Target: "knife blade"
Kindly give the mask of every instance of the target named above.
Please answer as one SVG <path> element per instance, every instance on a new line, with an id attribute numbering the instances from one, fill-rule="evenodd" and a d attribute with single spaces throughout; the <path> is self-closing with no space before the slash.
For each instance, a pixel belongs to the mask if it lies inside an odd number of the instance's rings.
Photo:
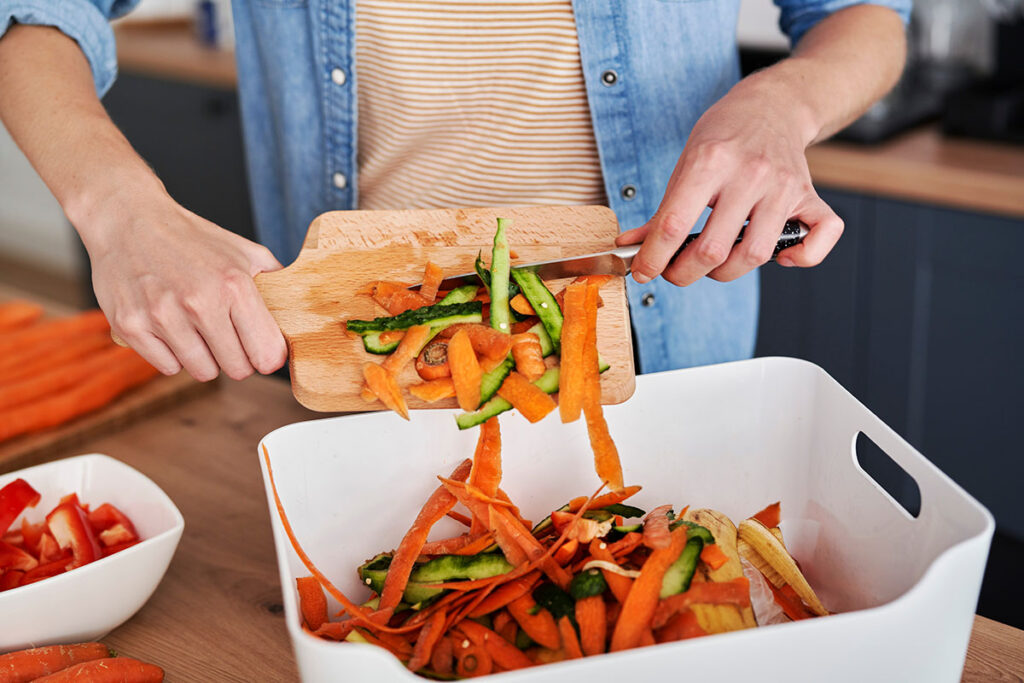
<path id="1" fill-rule="evenodd" d="M 534 269 L 543 281 L 585 275 L 606 274 L 621 276 L 629 275 L 632 261 L 642 244 L 636 244 L 607 251 L 559 259 L 516 265 L 514 269 Z M 773 261 L 782 250 L 800 243 L 808 233 L 806 225 L 796 220 L 789 220 L 784 227 L 771 257 Z M 475 272 L 447 277 L 441 281 L 439 289 L 448 289 L 467 284 L 479 284 L 479 279 Z M 702 234 L 695 233 L 688 236 L 672 258 L 674 260 L 690 244 Z M 745 228 L 740 231 L 735 244 L 742 242 Z"/>

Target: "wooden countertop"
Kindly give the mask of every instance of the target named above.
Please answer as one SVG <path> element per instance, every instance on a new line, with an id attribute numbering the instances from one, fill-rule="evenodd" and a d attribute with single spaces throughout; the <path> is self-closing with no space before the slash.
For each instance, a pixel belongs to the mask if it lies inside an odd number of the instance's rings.
<path id="1" fill-rule="evenodd" d="M 921 202 L 955 208 L 1024 217 L 1024 146 L 943 138 L 934 126 L 911 131 L 882 145 L 864 146 L 850 143 L 826 142 L 813 147 L 806 153 L 815 183 L 822 187 Z M 234 88 L 236 84 L 235 60 L 232 53 L 201 46 L 188 23 L 162 24 L 126 24 L 119 25 L 116 31 L 120 68 L 124 72 L 192 82 L 219 88 Z"/>
<path id="2" fill-rule="evenodd" d="M 282 614 L 281 595 L 269 516 L 256 451 L 258 439 L 279 426 L 320 416 L 297 405 L 284 381 L 254 376 L 242 383 L 225 381 L 215 390 L 127 427 L 119 433 L 91 439 L 77 447 L 75 453 L 102 452 L 126 462 L 153 479 L 174 500 L 185 518 L 185 532 L 166 576 L 148 603 L 132 619 L 104 639 L 117 651 L 162 665 L 169 681 L 297 681 L 297 672 Z M 1024 632 L 977 616 L 962 681 L 1024 680 Z"/>

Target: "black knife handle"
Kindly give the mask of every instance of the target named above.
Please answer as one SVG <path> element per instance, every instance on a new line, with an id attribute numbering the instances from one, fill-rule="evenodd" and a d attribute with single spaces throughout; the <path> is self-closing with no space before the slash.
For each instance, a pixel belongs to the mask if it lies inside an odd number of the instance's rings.
<path id="1" fill-rule="evenodd" d="M 802 221 L 791 219 L 786 222 L 770 259 L 774 261 L 781 251 L 789 247 L 794 246 L 802 242 L 806 233 L 807 227 Z M 688 236 L 680 247 L 673 256 L 671 260 L 674 261 L 687 246 L 695 240 L 700 237 L 702 233 L 693 233 Z M 738 244 L 743 240 L 746 226 L 740 230 L 734 244 Z"/>

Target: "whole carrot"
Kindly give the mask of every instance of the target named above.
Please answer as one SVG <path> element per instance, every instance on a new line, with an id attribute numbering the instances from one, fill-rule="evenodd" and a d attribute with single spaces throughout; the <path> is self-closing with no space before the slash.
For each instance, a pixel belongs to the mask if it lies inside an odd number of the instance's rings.
<path id="1" fill-rule="evenodd" d="M 34 377 L 43 372 L 52 370 L 69 362 L 114 346 L 109 334 L 102 332 L 97 332 L 66 339 L 56 338 L 33 346 L 19 354 L 13 354 L 0 362 L 0 383 L 20 381 Z"/>
<path id="2" fill-rule="evenodd" d="M 39 305 L 23 300 L 14 300 L 0 303 L 0 332 L 5 332 L 30 325 L 42 316 L 43 310 Z"/>
<path id="3" fill-rule="evenodd" d="M 151 379 L 159 372 L 136 354 L 131 354 L 117 364 L 99 371 L 92 377 L 67 391 L 37 400 L 7 411 L 0 413 L 0 442 L 27 433 L 58 425 L 102 407 L 124 392 Z"/>
<path id="4" fill-rule="evenodd" d="M 111 344 L 111 348 L 65 364 L 58 364 L 39 374 L 11 382 L 0 382 L 0 410 L 30 402 L 83 382 L 108 367 L 115 366 L 121 361 L 136 354 L 132 349 L 115 346 Z"/>
<path id="5" fill-rule="evenodd" d="M 35 679 L 37 683 L 161 683 L 165 677 L 163 669 L 155 665 L 124 657 L 93 660 L 74 665 L 52 674 Z"/>
<path id="6" fill-rule="evenodd" d="M 111 657 L 111 651 L 103 643 L 93 642 L 70 645 L 59 645 L 29 649 L 0 655 L 0 683 L 24 683 L 62 670 L 79 663 Z"/>
<path id="7" fill-rule="evenodd" d="M 91 310 L 68 317 L 45 322 L 23 329 L 17 330 L 0 340 L 0 357 L 5 357 L 14 352 L 24 349 L 53 338 L 70 338 L 76 335 L 82 335 L 97 332 L 109 332 L 109 324 L 101 310 Z"/>

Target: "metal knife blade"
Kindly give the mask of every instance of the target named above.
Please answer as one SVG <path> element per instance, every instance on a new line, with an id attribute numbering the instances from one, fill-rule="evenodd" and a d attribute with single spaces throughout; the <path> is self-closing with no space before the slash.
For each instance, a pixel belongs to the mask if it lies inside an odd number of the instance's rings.
<path id="1" fill-rule="evenodd" d="M 544 280 L 550 280 L 596 274 L 605 274 L 624 276 L 631 272 L 631 264 L 641 245 L 636 244 L 607 251 L 559 259 L 516 265 L 515 269 L 533 269 Z M 773 261 L 782 250 L 800 243 L 808 233 L 806 225 L 799 221 L 791 220 L 786 223 L 772 256 Z M 440 284 L 440 289 L 448 289 L 467 284 L 479 284 L 479 279 L 475 272 L 446 277 Z M 701 232 L 689 235 L 673 257 L 673 260 L 691 243 L 699 237 Z M 735 243 L 739 245 L 744 236 L 745 229 L 740 231 Z"/>

